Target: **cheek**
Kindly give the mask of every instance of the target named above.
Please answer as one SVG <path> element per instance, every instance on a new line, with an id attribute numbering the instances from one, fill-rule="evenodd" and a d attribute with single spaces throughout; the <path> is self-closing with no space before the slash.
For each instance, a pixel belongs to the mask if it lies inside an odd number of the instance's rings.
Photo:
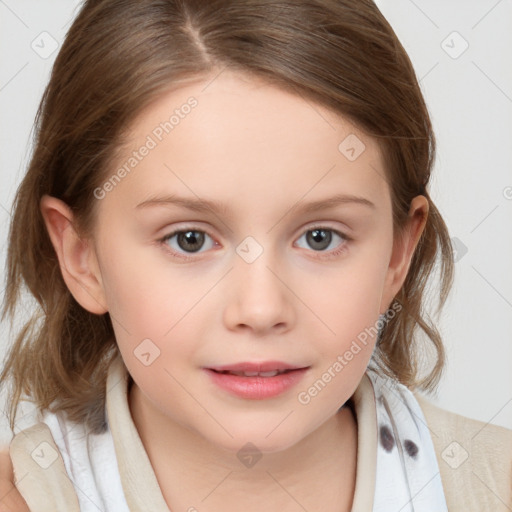
<path id="1" fill-rule="evenodd" d="M 316 324 L 323 334 L 317 337 L 317 349 L 322 359 L 313 377 L 321 381 L 319 385 L 328 384 L 329 391 L 323 394 L 323 399 L 332 400 L 334 405 L 347 390 L 353 391 L 365 371 L 374 349 L 379 329 L 379 311 L 387 266 L 385 251 L 375 249 L 359 253 L 357 258 L 347 259 L 346 264 L 318 281 L 309 290 L 311 304 L 315 304 L 315 312 L 322 322 Z"/>
<path id="2" fill-rule="evenodd" d="M 148 264 L 146 251 L 119 251 L 120 255 L 115 261 L 105 262 L 104 271 L 107 278 L 104 282 L 106 297 L 118 346 L 128 370 L 134 379 L 147 394 L 159 398 L 163 384 L 170 393 L 173 381 L 169 373 L 182 381 L 182 361 L 194 361 L 202 339 L 197 326 L 206 324 L 207 320 L 203 318 L 205 301 L 198 301 L 211 284 L 207 280 L 189 279 L 186 272 L 175 270 L 170 276 L 169 267 Z M 131 257 L 122 257 L 128 253 Z"/>
<path id="3" fill-rule="evenodd" d="M 114 259 L 106 258 L 102 269 L 103 285 L 110 314 L 131 333 L 135 333 L 139 336 L 160 338 L 168 333 L 181 319 L 190 314 L 197 314 L 194 305 L 208 288 L 208 283 L 191 270 L 184 270 L 166 263 L 163 257 L 154 258 L 155 249 L 133 247 L 128 250 L 116 250 L 118 256 Z"/>
<path id="4" fill-rule="evenodd" d="M 361 257 L 341 264 L 339 268 L 331 271 L 320 278 L 313 281 L 310 286 L 304 288 L 303 292 L 317 317 L 323 321 L 326 334 L 331 331 L 331 335 L 355 336 L 363 329 L 374 323 L 378 317 L 386 274 L 386 264 L 370 254 L 366 257 Z"/>

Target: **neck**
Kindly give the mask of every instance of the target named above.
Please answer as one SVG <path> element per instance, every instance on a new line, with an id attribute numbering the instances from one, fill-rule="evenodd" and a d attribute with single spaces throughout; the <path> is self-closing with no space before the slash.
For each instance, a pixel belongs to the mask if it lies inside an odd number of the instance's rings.
<path id="1" fill-rule="evenodd" d="M 201 435 L 177 423 L 152 407 L 142 398 L 140 389 L 133 383 L 129 392 L 129 402 L 132 417 L 153 468 L 164 498 L 171 510 L 223 511 L 240 510 L 252 511 L 261 510 L 275 511 L 324 510 L 324 512 L 350 510 L 355 486 L 355 476 L 357 452 L 357 426 L 351 407 L 344 407 L 331 418 L 298 443 L 283 451 L 266 454 L 252 466 L 246 468 L 232 452 L 211 443 Z"/>

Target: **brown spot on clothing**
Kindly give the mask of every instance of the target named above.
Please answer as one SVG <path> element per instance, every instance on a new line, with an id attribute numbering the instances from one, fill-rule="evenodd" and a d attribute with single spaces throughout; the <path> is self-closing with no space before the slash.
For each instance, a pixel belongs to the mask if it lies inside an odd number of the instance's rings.
<path id="1" fill-rule="evenodd" d="M 414 459 L 416 458 L 419 450 L 418 446 L 412 441 L 408 439 L 406 439 L 404 443 L 404 445 L 405 449 L 409 456 L 413 458 Z"/>
<path id="2" fill-rule="evenodd" d="M 380 442 L 382 446 L 387 452 L 391 452 L 395 444 L 395 441 L 392 433 L 389 427 L 385 425 L 380 425 Z"/>

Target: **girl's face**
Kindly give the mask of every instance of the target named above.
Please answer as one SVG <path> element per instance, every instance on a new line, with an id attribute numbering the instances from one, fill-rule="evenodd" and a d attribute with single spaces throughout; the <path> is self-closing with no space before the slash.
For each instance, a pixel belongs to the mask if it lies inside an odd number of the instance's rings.
<path id="1" fill-rule="evenodd" d="M 348 122 L 315 104 L 240 74 L 226 73 L 170 92 L 146 109 L 133 125 L 128 146 L 107 180 L 95 192 L 98 210 L 94 247 L 99 292 L 111 316 L 121 354 L 147 408 L 156 419 L 177 423 L 217 445 L 236 451 L 250 441 L 261 451 L 278 451 L 294 445 L 332 417 L 356 389 L 374 349 L 378 316 L 386 311 L 405 278 L 410 254 L 393 244 L 391 200 L 378 145 Z M 221 374 L 219 370 L 227 365 L 234 371 L 265 371 L 268 376 L 240 376 Z M 271 372 L 288 367 L 297 369 L 279 377 Z"/>

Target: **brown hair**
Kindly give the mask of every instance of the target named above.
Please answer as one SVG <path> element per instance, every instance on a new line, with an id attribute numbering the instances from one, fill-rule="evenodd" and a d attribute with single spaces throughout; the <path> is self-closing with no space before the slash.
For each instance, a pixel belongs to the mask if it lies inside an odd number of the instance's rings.
<path id="1" fill-rule="evenodd" d="M 64 200 L 73 210 L 79 230 L 86 236 L 93 228 L 95 207 L 93 190 L 103 182 L 122 143 L 126 129 L 146 106 L 180 82 L 216 75 L 225 68 L 246 73 L 326 107 L 348 119 L 380 143 L 393 203 L 394 236 L 400 235 L 413 197 L 422 193 L 429 201 L 429 215 L 405 282 L 395 299 L 401 306 L 400 311 L 386 322 L 374 355 L 380 369 L 410 387 L 432 390 L 440 378 L 445 356 L 440 335 L 424 310 L 426 286 L 440 256 L 440 287 L 438 312 L 445 303 L 452 282 L 453 259 L 447 227 L 426 191 L 435 155 L 435 141 L 429 116 L 411 62 L 388 22 L 371 0 L 126 0 L 89 0 L 85 2 L 64 40 L 38 110 L 31 162 L 14 200 L 7 259 L 7 283 L 2 318 L 16 316 L 25 286 L 36 299 L 38 309 L 19 332 L 5 360 L 0 382 L 12 379 L 9 415 L 12 430 L 19 401 L 27 396 L 42 410 L 65 411 L 71 420 L 87 423 L 95 432 L 103 427 L 106 369 L 117 352 L 110 316 L 90 314 L 75 301 L 65 284 L 38 206 L 44 193 Z M 427 373 L 420 376 L 424 347 L 432 346 L 437 360 Z M 426 334 L 425 343 L 415 334 L 418 327 Z"/>

